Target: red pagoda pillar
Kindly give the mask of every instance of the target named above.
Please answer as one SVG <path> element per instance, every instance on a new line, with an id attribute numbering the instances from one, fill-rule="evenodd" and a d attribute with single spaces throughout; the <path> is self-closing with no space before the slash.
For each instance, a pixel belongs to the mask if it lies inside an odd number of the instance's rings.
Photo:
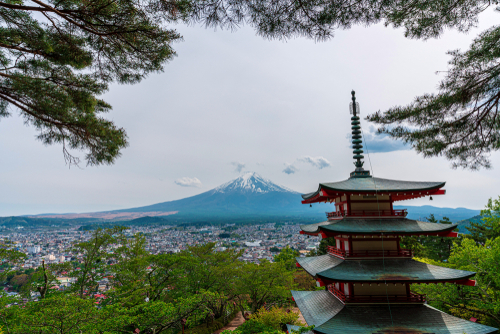
<path id="1" fill-rule="evenodd" d="M 316 279 L 319 286 L 326 286 L 324 291 L 292 291 L 293 297 L 309 326 L 315 324 L 314 332 L 328 334 L 338 333 L 375 334 L 389 333 L 478 334 L 495 333 L 497 329 L 451 316 L 427 305 L 425 296 L 411 292 L 411 284 L 420 283 L 436 284 L 447 283 L 474 285 L 474 272 L 453 269 L 431 265 L 413 260 L 411 250 L 400 248 L 400 236 L 429 235 L 447 237 L 454 237 L 456 224 L 450 225 L 416 221 L 406 218 L 407 210 L 393 210 L 393 202 L 434 195 L 443 195 L 445 182 L 421 182 L 392 180 L 373 177 L 369 171 L 363 169 L 363 162 L 360 120 L 358 113 L 359 107 L 352 92 L 352 140 L 354 151 L 355 169 L 347 180 L 320 184 L 317 191 L 303 196 L 303 204 L 335 202 L 335 211 L 327 213 L 327 221 L 301 226 L 301 233 L 336 239 L 335 246 L 328 246 L 328 254 L 314 257 L 297 258 L 298 265 Z"/>

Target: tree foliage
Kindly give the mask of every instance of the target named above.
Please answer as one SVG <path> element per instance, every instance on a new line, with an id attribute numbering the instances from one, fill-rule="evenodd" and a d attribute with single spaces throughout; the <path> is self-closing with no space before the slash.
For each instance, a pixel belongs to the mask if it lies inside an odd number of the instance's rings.
<path id="1" fill-rule="evenodd" d="M 419 257 L 426 258 L 438 261 L 447 261 L 450 255 L 453 244 L 453 240 L 450 238 L 445 238 L 437 236 L 406 236 L 401 238 L 401 247 L 412 250 L 415 257 Z M 446 217 L 438 221 L 432 213 L 426 220 L 431 223 L 452 224 L 452 222 Z"/>
<path id="2" fill-rule="evenodd" d="M 286 330 L 286 324 L 301 326 L 303 326 L 306 324 L 299 322 L 299 314 L 294 312 L 289 309 L 280 308 L 276 306 L 274 306 L 268 309 L 264 307 L 261 308 L 255 313 L 250 316 L 250 319 L 263 324 L 268 327 L 278 330 Z"/>
<path id="3" fill-rule="evenodd" d="M 491 166 L 487 154 L 500 148 L 500 133 L 498 109 L 500 98 L 499 81 L 500 27 L 494 26 L 479 35 L 465 52 L 458 50 L 450 51 L 450 67 L 441 83 L 437 94 L 427 94 L 417 97 L 413 103 L 402 107 L 394 107 L 384 112 L 379 111 L 366 118 L 370 121 L 380 124 L 379 132 L 404 141 L 426 157 L 443 156 L 453 161 L 453 166 L 474 169 Z M 195 9 L 196 18 L 202 19 L 210 26 L 236 26 L 244 21 L 255 27 L 260 35 L 270 38 L 288 38 L 294 36 L 306 36 L 320 41 L 332 37 L 335 29 L 347 29 L 356 24 L 368 25 L 382 22 L 386 25 L 404 29 L 405 37 L 420 39 L 438 38 L 446 29 L 455 29 L 465 33 L 478 24 L 478 15 L 487 9 L 497 5 L 497 1 L 479 0 L 460 0 L 448 1 L 426 0 L 419 1 L 377 0 L 348 1 L 342 0 L 304 0 L 300 1 L 282 0 L 274 1 L 259 0 L 251 2 L 239 1 L 196 2 Z"/>
<path id="4" fill-rule="evenodd" d="M 39 131 L 38 139 L 45 144 L 62 143 L 65 159 L 71 163 L 79 163 L 79 158 L 72 155 L 68 149 L 79 149 L 87 151 L 86 160 L 89 165 L 110 164 L 119 156 L 121 148 L 127 146 L 127 138 L 124 130 L 100 115 L 110 111 L 111 106 L 97 96 L 106 92 L 110 83 L 114 81 L 125 84 L 137 83 L 149 73 L 161 71 L 164 62 L 170 60 L 175 54 L 171 47 L 171 43 L 181 38 L 174 30 L 163 27 L 168 23 L 173 23 L 183 18 L 187 1 L 135 0 L 58 1 L 48 0 L 32 0 L 28 3 L 16 0 L 0 1 L 0 18 L 2 25 L 0 32 L 0 117 L 9 115 L 13 106 L 27 122 Z"/>
<path id="5" fill-rule="evenodd" d="M 480 34 L 472 43 L 468 51 L 453 50 L 448 53 L 451 57 L 449 69 L 440 84 L 437 94 L 426 94 L 415 98 L 414 102 L 406 106 L 392 108 L 384 112 L 379 111 L 366 119 L 382 125 L 379 129 L 379 133 L 385 133 L 410 145 L 425 157 L 444 156 L 453 162 L 452 166 L 474 169 L 482 167 L 490 168 L 489 153 L 500 149 L 500 117 L 499 112 L 500 90 L 499 78 L 500 70 L 499 62 L 500 52 L 500 27 L 495 26 Z M 457 10 L 465 11 L 470 10 L 472 15 L 465 15 L 461 21 L 456 22 L 457 28 L 465 30 L 476 23 L 477 19 L 476 13 L 490 4 L 479 1 L 454 1 Z M 447 14 L 444 13 L 436 17 L 436 21 Z"/>
<path id="6" fill-rule="evenodd" d="M 484 224 L 472 224 L 470 228 L 470 234 L 464 234 L 452 242 L 450 251 L 441 244 L 432 242 L 432 239 L 422 239 L 418 240 L 413 237 L 403 239 L 408 243 L 419 244 L 417 260 L 427 263 L 451 268 L 476 272 L 475 278 L 477 285 L 473 287 L 454 284 L 420 284 L 412 285 L 412 290 L 416 292 L 426 294 L 428 303 L 444 311 L 467 320 L 474 317 L 481 323 L 495 327 L 500 327 L 500 237 L 498 233 L 498 215 L 500 203 L 500 199 L 494 200 L 490 199 L 482 212 Z M 431 216 L 429 220 L 436 220 Z"/>
<path id="7" fill-rule="evenodd" d="M 287 270 L 292 271 L 296 269 L 296 257 L 299 257 L 300 255 L 299 251 L 291 248 L 288 246 L 284 247 L 286 248 L 280 249 L 282 250 L 278 254 L 274 256 L 274 260 L 275 262 L 279 262 L 284 264 Z"/>
<path id="8" fill-rule="evenodd" d="M 420 260 L 433 264 L 450 267 L 456 269 L 467 270 L 476 272 L 475 280 L 477 282 L 475 287 L 471 287 L 452 284 L 439 285 L 435 284 L 423 285 L 418 285 L 412 288 L 418 292 L 427 294 L 427 299 L 430 304 L 462 318 L 469 319 L 473 316 L 478 319 L 482 323 L 496 327 L 500 326 L 500 274 L 500 237 L 493 240 L 487 240 L 485 245 L 478 244 L 472 238 L 465 238 L 459 247 L 456 243 L 452 250 L 452 253 L 447 264 L 445 264 L 430 260 Z"/>
<path id="9" fill-rule="evenodd" d="M 184 322 L 186 328 L 197 328 L 202 324 L 208 328 L 214 324 L 221 325 L 227 323 L 237 310 L 254 312 L 263 306 L 282 305 L 289 302 L 293 285 L 293 272 L 287 271 L 283 263 L 272 263 L 265 261 L 259 265 L 252 263 L 247 264 L 238 260 L 243 252 L 232 249 L 218 252 L 215 243 L 194 246 L 176 254 L 151 254 L 145 250 L 146 243 L 143 234 L 125 235 L 123 227 L 92 230 L 88 239 L 73 246 L 78 261 L 61 264 L 47 264 L 30 273 L 14 269 L 21 259 L 19 252 L 9 249 L 7 244 L 3 252 L 5 265 L 12 266 L 3 279 L 27 280 L 21 290 L 22 296 L 29 299 L 25 306 L 19 298 L 0 295 L 0 322 L 10 334 L 42 333 L 94 334 L 101 333 L 114 334 L 139 332 L 149 334 L 179 333 Z M 64 290 L 57 289 L 57 276 L 63 274 L 72 279 L 72 285 Z M 102 292 L 98 286 L 106 280 L 110 290 Z M 33 297 L 32 292 L 40 292 L 39 297 Z"/>
<path id="10" fill-rule="evenodd" d="M 294 287 L 293 276 L 293 272 L 287 270 L 283 263 L 271 263 L 266 260 L 262 260 L 260 264 L 251 263 L 247 263 L 241 266 L 237 275 L 238 278 L 234 294 L 236 303 L 243 313 L 248 306 L 248 311 L 255 312 L 264 306 L 281 305 L 287 303 L 291 297 L 290 291 Z"/>
<path id="11" fill-rule="evenodd" d="M 485 244 L 488 239 L 492 240 L 500 236 L 500 197 L 494 200 L 490 198 L 485 208 L 480 212 L 481 218 L 481 222 L 470 222 L 470 226 L 466 228 L 469 232 L 474 240 L 483 245 Z"/>
<path id="12" fill-rule="evenodd" d="M 0 33 L 0 117 L 9 115 L 14 107 L 26 121 L 40 131 L 38 137 L 45 144 L 62 143 L 65 158 L 71 163 L 79 163 L 79 158 L 72 155 L 68 149 L 86 150 L 86 163 L 93 165 L 113 163 L 127 143 L 125 130 L 101 116 L 112 107 L 98 96 L 106 92 L 111 82 L 132 84 L 140 81 L 150 73 L 161 71 L 164 64 L 175 56 L 172 43 L 182 38 L 175 30 L 167 27 L 180 22 L 191 24 L 201 23 L 208 27 L 236 29 L 243 24 L 251 25 L 259 35 L 271 39 L 284 39 L 300 36 L 320 40 L 331 38 L 336 29 L 347 29 L 357 24 L 368 25 L 381 22 L 388 26 L 403 28 L 407 37 L 425 39 L 439 37 L 446 28 L 466 32 L 477 24 L 479 14 L 497 3 L 489 0 L 419 1 L 384 0 L 272 0 L 98 0 L 94 1 L 68 0 L 31 0 L 29 4 L 16 0 L 0 1 L 0 18 L 3 24 Z M 406 107 L 397 107 L 370 115 L 368 119 L 381 125 L 379 131 L 408 143 L 425 156 L 443 155 L 454 161 L 454 165 L 471 168 L 489 167 L 488 153 L 499 149 L 498 104 L 500 97 L 498 86 L 500 28 L 492 27 L 477 37 L 467 52 L 451 51 L 450 69 L 441 83 L 439 93 L 423 95 Z"/>

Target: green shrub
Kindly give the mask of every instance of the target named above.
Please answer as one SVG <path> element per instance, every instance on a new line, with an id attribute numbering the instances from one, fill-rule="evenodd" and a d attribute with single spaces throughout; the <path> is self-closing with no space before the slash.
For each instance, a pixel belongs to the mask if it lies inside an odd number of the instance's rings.
<path id="1" fill-rule="evenodd" d="M 223 317 L 216 319 L 208 326 L 205 324 L 200 325 L 196 327 L 189 329 L 184 332 L 187 334 L 211 334 L 227 325 L 236 315 L 239 311 L 235 311 L 229 315 L 225 320 L 224 317 Z"/>
<path id="2" fill-rule="evenodd" d="M 250 319 L 262 324 L 273 329 L 286 331 L 286 324 L 301 326 L 305 326 L 306 325 L 298 321 L 299 315 L 292 311 L 277 307 L 274 307 L 269 310 L 267 310 L 263 307 L 255 313 L 250 316 Z"/>
<path id="3" fill-rule="evenodd" d="M 209 326 L 205 324 L 203 324 L 194 328 L 186 330 L 185 333 L 188 334 L 211 334 L 216 331 L 224 327 L 226 325 L 220 321 L 216 320 Z"/>
<path id="4" fill-rule="evenodd" d="M 264 325 L 264 324 L 253 319 L 251 319 L 245 322 L 234 331 L 227 330 L 222 332 L 221 334 L 283 334 L 283 332 L 275 329 L 269 326 Z"/>

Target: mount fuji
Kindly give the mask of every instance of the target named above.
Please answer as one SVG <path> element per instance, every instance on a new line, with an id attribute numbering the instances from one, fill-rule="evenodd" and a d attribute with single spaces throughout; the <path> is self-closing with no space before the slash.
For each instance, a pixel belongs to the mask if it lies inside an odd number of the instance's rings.
<path id="1" fill-rule="evenodd" d="M 176 212 L 176 216 L 217 217 L 233 217 L 238 216 L 242 218 L 248 217 L 277 216 L 283 217 L 290 216 L 313 216 L 324 215 L 324 209 L 319 212 L 317 207 L 313 209 L 300 203 L 302 199 L 299 193 L 283 186 L 276 184 L 254 172 L 246 172 L 237 178 L 211 190 L 192 197 L 141 207 L 114 211 L 109 213 L 170 212 Z"/>
<path id="2" fill-rule="evenodd" d="M 283 186 L 274 183 L 253 172 L 247 172 L 238 177 L 209 191 L 187 198 L 134 208 L 102 212 L 71 214 L 46 214 L 24 217 L 39 218 L 52 218 L 68 220 L 81 218 L 102 221 L 141 220 L 150 221 L 167 219 L 173 222 L 190 221 L 199 221 L 219 219 L 242 220 L 260 220 L 268 218 L 273 219 L 317 222 L 323 220 L 325 211 L 331 211 L 335 209 L 330 205 L 315 205 L 311 207 L 301 204 L 302 199 L 299 193 Z M 394 209 L 408 209 L 408 218 L 412 219 L 425 220 L 432 212 L 438 220 L 445 216 L 455 222 L 475 216 L 479 214 L 479 210 L 472 210 L 464 208 L 441 208 L 430 206 L 395 206 Z"/>

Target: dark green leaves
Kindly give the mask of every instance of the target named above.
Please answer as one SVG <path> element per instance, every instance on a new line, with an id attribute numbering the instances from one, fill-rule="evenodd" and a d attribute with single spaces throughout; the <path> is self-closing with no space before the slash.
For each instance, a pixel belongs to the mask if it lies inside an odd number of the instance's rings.
<path id="1" fill-rule="evenodd" d="M 426 157 L 437 156 L 444 156 L 448 159 L 453 161 L 453 167 L 459 167 L 475 169 L 482 167 L 490 167 L 488 153 L 500 149 L 500 121 L 498 111 L 498 104 L 500 100 L 500 67 L 497 60 L 500 55 L 500 28 L 495 27 L 480 35 L 473 43 L 468 51 L 463 53 L 458 51 L 449 52 L 453 57 L 450 63 L 451 67 L 445 78 L 440 85 L 438 94 L 427 94 L 416 98 L 412 104 L 404 107 L 395 107 L 383 113 L 379 111 L 366 119 L 383 125 L 378 131 L 411 144 L 415 150 Z"/>
<path id="2" fill-rule="evenodd" d="M 9 115 L 7 107 L 19 111 L 26 121 L 40 131 L 38 139 L 48 145 L 57 143 L 63 145 L 63 151 L 67 162 L 77 164 L 81 159 L 72 155 L 71 150 L 82 150 L 87 152 L 85 159 L 89 165 L 112 164 L 120 154 L 120 150 L 128 145 L 125 131 L 100 115 L 110 110 L 111 106 L 97 97 L 107 91 L 109 83 L 116 80 L 120 83 L 137 83 L 150 73 L 161 71 L 164 63 L 175 55 L 170 44 L 181 37 L 173 30 L 164 29 L 164 25 L 184 17 L 188 7 L 185 2 L 153 0 L 143 1 L 134 0 L 60 1 L 45 1 L 33 0 L 35 7 L 16 1 L 0 2 L 0 47 L 2 51 L 0 58 L 0 117 Z"/>

